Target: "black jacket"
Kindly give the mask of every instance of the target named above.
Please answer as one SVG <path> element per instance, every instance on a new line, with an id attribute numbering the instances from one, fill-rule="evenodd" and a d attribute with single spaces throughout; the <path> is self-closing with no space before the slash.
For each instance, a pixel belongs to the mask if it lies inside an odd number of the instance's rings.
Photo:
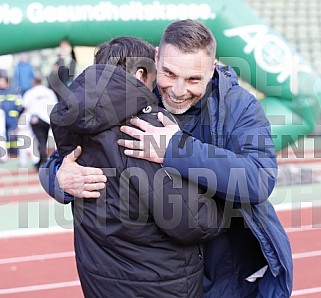
<path id="1" fill-rule="evenodd" d="M 118 128 L 135 114 L 155 125 L 160 125 L 157 119 L 157 112 L 161 111 L 174 120 L 170 114 L 157 106 L 159 100 L 141 82 L 119 68 L 106 65 L 95 65 L 86 69 L 71 85 L 68 97 L 54 108 L 51 117 L 53 132 L 61 155 L 67 154 L 79 143 L 84 150 L 78 162 L 83 165 L 102 168 L 108 179 L 105 189 L 99 199 L 76 199 L 73 203 L 76 260 L 81 283 L 86 297 L 194 297 L 202 297 L 203 264 L 201 247 L 199 243 L 212 238 L 224 231 L 224 226 L 228 219 L 223 213 L 220 203 L 210 198 L 211 194 L 201 195 L 202 191 L 196 184 L 188 183 L 180 177 L 179 173 L 172 170 L 170 177 L 161 165 L 138 159 L 126 157 L 116 142 L 118 138 L 125 138 Z"/>

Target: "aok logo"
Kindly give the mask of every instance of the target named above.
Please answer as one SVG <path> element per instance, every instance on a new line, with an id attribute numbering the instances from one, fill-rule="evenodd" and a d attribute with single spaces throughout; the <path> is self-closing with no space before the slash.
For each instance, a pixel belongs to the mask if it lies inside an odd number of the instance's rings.
<path id="1" fill-rule="evenodd" d="M 298 94 L 298 77 L 299 73 L 304 73 L 308 74 L 312 72 L 311 66 L 303 63 L 303 59 L 296 54 L 294 54 L 287 44 L 279 37 L 269 32 L 270 30 L 266 25 L 249 25 L 225 30 L 224 32 L 225 36 L 230 37 L 238 36 L 246 43 L 243 49 L 245 54 L 251 54 L 253 51 L 254 59 L 259 67 L 268 73 L 277 74 L 276 79 L 279 83 L 283 83 L 290 77 L 290 87 L 293 94 Z"/>

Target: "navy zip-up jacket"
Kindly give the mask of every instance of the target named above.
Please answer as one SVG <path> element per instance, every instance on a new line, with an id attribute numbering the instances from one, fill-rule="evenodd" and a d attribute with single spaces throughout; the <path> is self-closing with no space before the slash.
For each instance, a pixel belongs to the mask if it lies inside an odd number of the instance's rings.
<path id="1" fill-rule="evenodd" d="M 204 281 L 205 297 L 262 297 L 266 298 L 285 297 L 290 297 L 292 289 L 292 259 L 291 250 L 288 238 L 278 219 L 274 209 L 268 199 L 275 185 L 277 174 L 277 165 L 270 130 L 270 125 L 259 103 L 255 97 L 239 86 L 235 72 L 232 68 L 218 66 L 212 81 L 211 90 L 205 100 L 206 111 L 202 110 L 202 121 L 203 129 L 211 134 L 204 133 L 203 140 L 199 140 L 199 127 L 194 128 L 191 134 L 196 134 L 198 138 L 191 136 L 187 137 L 181 132 L 177 132 L 173 137 L 167 148 L 164 160 L 164 166 L 178 170 L 182 176 L 199 183 L 204 187 L 215 192 L 217 197 L 224 199 L 226 203 L 226 209 L 236 209 L 241 212 L 242 218 L 232 218 L 231 227 L 228 232 L 223 234 L 207 243 L 204 249 L 205 277 Z M 268 264 L 267 272 L 252 284 L 245 279 L 261 268 Z M 194 172 L 204 172 L 204 179 L 192 174 Z M 186 139 L 184 146 L 179 146 L 182 136 Z M 190 112 L 188 110 L 183 116 L 188 117 Z M 207 128 L 204 122 L 210 124 Z M 196 117 L 192 109 L 192 116 Z"/>

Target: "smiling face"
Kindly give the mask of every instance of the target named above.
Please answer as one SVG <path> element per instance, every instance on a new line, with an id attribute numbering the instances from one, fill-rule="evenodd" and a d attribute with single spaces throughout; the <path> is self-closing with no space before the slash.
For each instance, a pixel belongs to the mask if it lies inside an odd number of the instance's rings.
<path id="1" fill-rule="evenodd" d="M 199 50 L 194 53 L 186 53 L 181 51 L 173 45 L 169 44 L 164 44 L 160 50 L 156 48 L 157 86 L 162 97 L 162 101 L 165 108 L 170 112 L 174 114 L 183 114 L 192 106 L 196 104 L 205 94 L 207 85 L 213 75 L 216 63 L 214 58 L 208 55 L 205 51 Z"/>

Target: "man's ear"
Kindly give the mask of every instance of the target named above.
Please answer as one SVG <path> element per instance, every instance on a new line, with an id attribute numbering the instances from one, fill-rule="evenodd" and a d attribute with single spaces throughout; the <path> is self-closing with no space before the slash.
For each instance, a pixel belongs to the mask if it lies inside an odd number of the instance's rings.
<path id="1" fill-rule="evenodd" d="M 155 67 L 157 71 L 157 66 L 159 55 L 158 56 L 159 51 L 159 47 L 155 47 Z"/>
<path id="2" fill-rule="evenodd" d="M 217 59 L 214 59 L 213 66 L 214 71 L 215 69 L 215 68 L 218 63 Z"/>
<path id="3" fill-rule="evenodd" d="M 139 70 L 138 68 L 134 75 L 137 79 L 144 83 L 145 83 L 144 76 L 144 70 L 143 68 L 139 68 Z"/>
<path id="4" fill-rule="evenodd" d="M 212 77 L 214 74 L 214 72 L 218 62 L 217 59 L 215 59 L 212 66 Z"/>

